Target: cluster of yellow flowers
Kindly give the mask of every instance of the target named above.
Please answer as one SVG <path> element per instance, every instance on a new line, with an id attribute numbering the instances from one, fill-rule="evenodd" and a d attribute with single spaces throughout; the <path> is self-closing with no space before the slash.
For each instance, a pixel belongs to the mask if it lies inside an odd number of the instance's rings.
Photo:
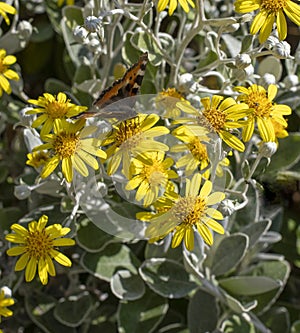
<path id="1" fill-rule="evenodd" d="M 178 92 L 172 87 L 158 94 L 156 101 L 157 108 L 166 110 L 163 118 L 174 116 L 175 120 L 168 118 L 172 131 L 165 126 L 157 125 L 161 119 L 158 114 L 150 114 L 138 113 L 131 118 L 114 123 L 111 130 L 104 139 L 87 137 L 96 131 L 96 126 L 86 125 L 86 120 L 79 115 L 87 109 L 70 102 L 64 93 L 60 93 L 56 96 L 47 93 L 35 100 L 28 100 L 31 104 L 37 106 L 26 113 L 39 115 L 31 126 L 41 128 L 40 132 L 41 138 L 45 143 L 37 147 L 28 155 L 29 159 L 27 164 L 41 168 L 40 177 L 45 178 L 51 175 L 61 162 L 61 172 L 68 183 L 72 181 L 74 169 L 85 177 L 89 174 L 86 164 L 96 170 L 102 162 L 108 175 L 112 177 L 119 170 L 127 179 L 125 190 L 129 192 L 135 191 L 135 199 L 144 206 L 152 209 L 152 213 L 147 212 L 138 214 L 139 219 L 149 221 L 150 225 L 145 235 L 153 240 L 162 237 L 169 233 L 173 234 L 173 247 L 178 246 L 183 239 L 187 249 L 192 250 L 194 246 L 193 230 L 195 226 L 207 244 L 212 245 L 213 239 L 208 227 L 220 233 L 224 232 L 223 228 L 214 220 L 223 218 L 222 214 L 209 206 L 216 205 L 225 198 L 222 192 L 211 193 L 213 185 L 210 179 L 212 172 L 212 164 L 208 152 L 208 146 L 211 141 L 210 133 L 213 132 L 231 148 L 241 152 L 245 150 L 245 143 L 251 139 L 257 123 L 257 131 L 263 141 L 268 142 L 287 135 L 286 129 L 287 123 L 284 117 L 292 112 L 287 105 L 278 105 L 273 102 L 277 92 L 276 85 L 270 85 L 267 91 L 261 86 L 254 84 L 248 88 L 236 86 L 235 90 L 240 93 L 236 99 L 217 95 L 201 98 L 202 110 L 195 108 Z M 155 139 L 170 133 L 178 142 L 170 146 Z M 187 178 L 185 195 L 181 197 L 178 193 L 176 181 Z M 222 166 L 229 165 L 229 159 L 222 157 L 215 169 L 216 175 L 222 176 Z M 177 153 L 178 159 L 170 157 L 169 153 Z"/>

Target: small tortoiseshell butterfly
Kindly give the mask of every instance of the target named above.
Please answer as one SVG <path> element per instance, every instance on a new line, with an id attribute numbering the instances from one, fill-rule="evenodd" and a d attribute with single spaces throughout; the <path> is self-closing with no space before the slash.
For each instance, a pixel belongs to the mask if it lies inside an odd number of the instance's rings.
<path id="1" fill-rule="evenodd" d="M 124 103 L 117 103 L 117 106 L 112 106 L 110 105 L 122 99 L 122 100 L 129 97 L 133 97 L 137 95 L 140 89 L 143 79 L 148 61 L 148 53 L 144 52 L 140 57 L 138 62 L 133 65 L 129 68 L 121 79 L 115 81 L 112 86 L 104 90 L 96 100 L 93 104 L 99 110 L 86 112 L 80 115 L 80 117 L 88 118 L 90 117 L 103 116 L 103 118 L 116 118 L 120 120 L 128 118 L 134 116 L 133 114 L 127 114 L 131 112 L 136 112 L 132 110 L 134 103 L 134 99 L 129 99 L 127 104 L 125 100 Z"/>

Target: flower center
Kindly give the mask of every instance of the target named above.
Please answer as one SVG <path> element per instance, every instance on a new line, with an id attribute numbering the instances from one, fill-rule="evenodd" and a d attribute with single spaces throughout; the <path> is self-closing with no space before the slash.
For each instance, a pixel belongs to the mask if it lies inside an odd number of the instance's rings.
<path id="1" fill-rule="evenodd" d="M 286 7 L 286 4 L 287 0 L 262 0 L 261 3 L 261 7 L 264 11 L 265 10 L 270 13 L 277 13 L 282 9 Z"/>
<path id="2" fill-rule="evenodd" d="M 218 132 L 224 128 L 224 126 L 226 119 L 226 114 L 217 109 L 209 108 L 211 109 L 205 109 L 203 112 L 203 114 L 213 129 L 217 132 Z"/>
<path id="3" fill-rule="evenodd" d="M 51 101 L 46 107 L 46 113 L 53 119 L 57 119 L 64 118 L 68 110 L 68 106 L 67 103 L 63 103 L 56 101 Z"/>
<path id="4" fill-rule="evenodd" d="M 191 141 L 188 145 L 188 147 L 195 159 L 199 161 L 207 160 L 208 158 L 207 150 L 206 146 L 199 141 L 199 139 L 195 138 L 195 139 Z"/>
<path id="5" fill-rule="evenodd" d="M 145 176 L 147 179 L 149 184 L 152 186 L 164 185 L 166 182 L 167 177 L 164 171 L 165 171 L 163 167 L 160 162 L 156 161 L 153 161 L 153 165 L 147 166 L 149 165 L 145 165 L 144 168 L 144 172 Z"/>
<path id="6" fill-rule="evenodd" d="M 78 147 L 79 139 L 78 135 L 74 133 L 67 133 L 63 132 L 59 134 L 57 134 L 55 139 L 53 145 L 55 152 L 55 154 L 59 156 L 61 160 L 62 159 L 70 157 L 74 155 Z"/>
<path id="7" fill-rule="evenodd" d="M 125 121 L 120 124 L 115 135 L 115 140 L 117 147 L 123 145 L 123 147 L 128 149 L 133 148 L 137 146 L 141 139 L 141 134 L 139 118 L 137 117 L 130 119 Z"/>
<path id="8" fill-rule="evenodd" d="M 38 231 L 30 232 L 26 238 L 25 245 L 29 257 L 35 258 L 37 260 L 41 258 L 45 258 L 50 252 L 53 247 L 53 241 L 45 231 L 46 230 L 41 230 L 43 231 Z"/>
<path id="9" fill-rule="evenodd" d="M 189 197 L 184 197 L 179 200 L 176 204 L 174 214 L 177 219 L 183 223 L 191 225 L 194 225 L 199 222 L 200 218 L 204 215 L 206 207 L 207 207 L 206 202 L 206 200 L 198 196 L 197 197 L 187 196 Z"/>
<path id="10" fill-rule="evenodd" d="M 248 95 L 247 105 L 248 103 L 249 108 L 253 108 L 254 110 L 254 116 L 257 117 L 265 118 L 269 118 L 272 110 L 272 102 L 267 98 L 267 94 L 264 92 L 253 92 Z"/>

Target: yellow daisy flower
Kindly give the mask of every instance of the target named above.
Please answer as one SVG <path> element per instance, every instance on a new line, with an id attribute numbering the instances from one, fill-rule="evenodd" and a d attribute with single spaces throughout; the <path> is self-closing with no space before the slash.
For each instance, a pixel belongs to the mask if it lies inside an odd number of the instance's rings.
<path id="1" fill-rule="evenodd" d="M 178 119 L 176 122 L 196 124 L 201 126 L 205 126 L 210 130 L 217 133 L 222 140 L 229 146 L 232 148 L 242 152 L 245 148 L 243 143 L 236 136 L 231 133 L 232 130 L 243 127 L 246 123 L 242 119 L 250 113 L 248 105 L 244 103 L 237 104 L 233 98 L 229 97 L 224 99 L 224 97 L 215 94 L 212 98 L 208 97 L 201 98 L 201 102 L 204 107 L 202 113 L 193 107 L 185 103 L 180 102 L 176 104 L 181 110 L 196 117 L 195 119 L 190 117 Z M 197 135 L 195 129 L 191 130 Z"/>
<path id="2" fill-rule="evenodd" d="M 184 97 L 184 96 L 178 92 L 175 88 L 169 88 L 166 90 L 162 90 L 164 91 L 159 92 L 155 100 L 156 106 L 158 108 L 159 112 L 162 112 L 164 118 L 168 118 L 175 119 L 180 116 L 181 111 L 180 111 L 176 105 L 178 101 L 186 101 L 184 102 L 189 103 Z"/>
<path id="3" fill-rule="evenodd" d="M 35 168 L 40 168 L 38 167 L 44 166 L 49 159 L 50 157 L 49 153 L 47 153 L 43 151 L 38 151 L 40 152 L 35 152 L 27 154 L 28 161 L 27 159 L 26 164 L 31 166 Z"/>
<path id="4" fill-rule="evenodd" d="M 157 10 L 160 12 L 164 10 L 167 6 L 169 6 L 169 10 L 168 11 L 169 15 L 172 15 L 177 7 L 179 1 L 179 3 L 184 10 L 184 11 L 188 13 L 190 9 L 189 6 L 189 5 L 193 8 L 195 8 L 195 5 L 193 1 L 191 0 L 158 0 Z"/>
<path id="5" fill-rule="evenodd" d="M 83 106 L 79 106 L 69 102 L 71 101 L 67 98 L 66 94 L 60 92 L 56 97 L 51 94 L 45 93 L 36 100 L 32 99 L 28 100 L 28 102 L 39 107 L 33 109 L 26 112 L 26 114 L 35 114 L 39 115 L 36 120 L 32 123 L 32 127 L 36 128 L 42 125 L 42 127 L 40 135 L 43 136 L 51 132 L 53 128 L 54 121 L 57 119 L 64 119 L 73 117 L 87 110 L 87 107 Z"/>
<path id="6" fill-rule="evenodd" d="M 249 105 L 251 112 L 248 116 L 248 120 L 246 125 L 243 129 L 242 137 L 245 142 L 249 141 L 253 134 L 256 121 L 259 133 L 264 142 L 275 141 L 276 136 L 272 120 L 275 121 L 285 127 L 287 127 L 287 123 L 283 116 L 291 115 L 291 109 L 289 106 L 281 104 L 276 105 L 273 101 L 277 93 L 277 89 L 276 85 L 270 84 L 267 91 L 266 91 L 264 87 L 254 84 L 247 88 L 239 86 L 234 89 L 242 94 L 237 99 Z"/>
<path id="7" fill-rule="evenodd" d="M 169 130 L 163 126 L 159 126 L 153 127 L 158 121 L 160 119 L 158 115 L 152 114 L 149 115 L 145 114 L 140 114 L 133 118 L 123 121 L 114 127 L 112 132 L 102 143 L 103 146 L 110 145 L 106 152 L 109 159 L 107 171 L 110 176 L 116 172 L 122 161 L 123 165 L 123 171 L 128 180 L 130 177 L 130 163 L 131 157 L 134 157 L 141 153 L 149 151 L 166 151 L 170 148 L 163 143 L 153 140 L 153 138 L 163 135 L 168 134 Z"/>
<path id="8" fill-rule="evenodd" d="M 170 158 L 165 158 L 165 152 L 147 152 L 137 156 L 137 157 L 132 160 L 130 167 L 130 179 L 125 188 L 126 190 L 130 191 L 138 188 L 135 197 L 137 201 L 143 201 L 143 206 L 148 206 L 155 202 L 158 198 L 165 190 L 170 178 L 171 179 L 178 178 L 177 173 L 173 170 L 169 170 L 175 162 Z"/>
<path id="9" fill-rule="evenodd" d="M 6 307 L 13 305 L 15 303 L 13 298 L 9 297 L 6 296 L 5 291 L 2 287 L 1 291 L 0 296 L 0 323 L 1 321 L 1 316 L 6 317 L 12 316 L 13 315 L 13 311 L 12 311 Z"/>
<path id="10" fill-rule="evenodd" d="M 73 5 L 75 1 L 73 0 L 57 0 L 57 4 L 59 8 L 60 7 L 64 4 L 65 1 L 66 3 L 66 5 Z"/>
<path id="11" fill-rule="evenodd" d="M 0 14 L 4 19 L 7 25 L 11 24 L 9 18 L 6 13 L 14 15 L 17 12 L 15 8 L 12 6 L 6 3 L 2 2 L 0 2 Z"/>
<path id="12" fill-rule="evenodd" d="M 172 135 L 184 142 L 184 144 L 176 144 L 171 147 L 171 152 L 180 153 L 185 153 L 184 156 L 180 157 L 176 163 L 176 166 L 179 168 L 185 167 L 185 171 L 187 176 L 191 176 L 198 167 L 200 171 L 206 169 L 206 171 L 201 175 L 205 178 L 209 178 L 210 172 L 208 168 L 210 162 L 206 145 L 204 142 L 209 142 L 210 139 L 206 135 L 202 135 L 201 137 L 193 135 L 188 126 L 180 126 L 172 132 Z M 189 151 L 189 153 L 186 152 Z"/>
<path id="13" fill-rule="evenodd" d="M 20 271 L 25 269 L 25 278 L 26 282 L 32 281 L 36 274 L 37 269 L 42 284 L 45 285 L 48 281 L 48 274 L 51 276 L 56 276 L 55 267 L 52 260 L 53 259 L 63 266 L 71 267 L 71 260 L 56 249 L 59 246 L 70 246 L 75 244 L 75 240 L 68 238 L 63 238 L 66 234 L 70 232 L 70 228 L 63 227 L 59 224 L 54 224 L 47 227 L 48 217 L 43 215 L 38 222 L 34 221 L 30 222 L 28 226 L 28 230 L 24 227 L 18 224 L 14 224 L 10 227 L 15 233 L 8 234 L 5 238 L 8 242 L 20 244 L 7 250 L 7 254 L 10 256 L 22 256 L 16 261 L 15 271 Z"/>
<path id="14" fill-rule="evenodd" d="M 299 26 L 300 24 L 300 6 L 291 0 L 247 0 L 249 1 L 241 0 L 236 0 L 234 6 L 235 4 L 235 11 L 239 13 L 246 13 L 254 11 L 259 9 L 259 12 L 254 19 L 251 25 L 250 30 L 250 34 L 257 34 L 260 30 L 259 39 L 260 43 L 265 42 L 267 38 L 268 38 L 272 31 L 274 22 L 276 23 L 278 34 L 280 40 L 284 40 L 287 35 L 287 24 L 286 20 L 285 15 L 294 23 Z"/>
<path id="15" fill-rule="evenodd" d="M 98 162 L 92 155 L 105 159 L 107 154 L 99 148 L 101 141 L 95 138 L 85 138 L 97 130 L 97 126 L 90 126 L 84 127 L 85 123 L 85 119 L 79 119 L 74 123 L 70 123 L 63 119 L 54 121 L 54 134 L 49 134 L 44 136 L 43 139 L 46 143 L 34 148 L 33 152 L 46 150 L 50 150 L 51 157 L 45 164 L 41 172 L 40 176 L 44 178 L 48 177 L 56 168 L 61 161 L 62 165 L 62 172 L 68 183 L 71 182 L 73 178 L 73 168 L 81 174 L 82 176 L 87 177 L 89 173 L 86 164 L 97 170 L 99 166 Z"/>
<path id="16" fill-rule="evenodd" d="M 19 80 L 19 75 L 14 71 L 10 69 L 8 67 L 16 62 L 16 57 L 12 55 L 6 55 L 6 50 L 2 49 L 0 49 L 0 98 L 2 95 L 4 90 L 7 94 L 11 94 L 11 88 L 10 84 L 8 80 Z"/>
<path id="17" fill-rule="evenodd" d="M 194 247 L 194 231 L 197 230 L 206 243 L 209 245 L 213 245 L 213 237 L 210 229 L 211 229 L 221 234 L 225 233 L 223 227 L 217 222 L 214 220 L 222 220 L 223 218 L 222 214 L 214 208 L 210 207 L 216 205 L 225 198 L 225 194 L 221 192 L 216 192 L 212 193 L 212 183 L 207 179 L 201 188 L 201 175 L 197 172 L 191 180 L 187 178 L 186 182 L 185 197 L 178 196 L 171 208 L 164 213 L 154 217 L 150 221 L 150 225 L 146 230 L 146 236 L 150 238 L 160 237 L 162 235 L 166 235 L 175 229 L 172 241 L 172 247 L 174 248 L 180 245 L 183 239 L 186 247 L 189 251 L 192 251 Z"/>

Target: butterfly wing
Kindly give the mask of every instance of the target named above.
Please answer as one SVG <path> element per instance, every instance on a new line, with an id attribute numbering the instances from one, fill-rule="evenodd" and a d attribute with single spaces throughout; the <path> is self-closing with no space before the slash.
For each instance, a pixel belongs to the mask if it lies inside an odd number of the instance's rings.
<path id="1" fill-rule="evenodd" d="M 148 60 L 148 53 L 146 52 L 140 56 L 139 61 L 130 67 L 126 72 L 122 78 L 114 82 L 112 86 L 104 90 L 96 100 L 93 105 L 101 111 L 95 111 L 83 113 L 81 116 L 85 118 L 93 117 L 98 116 L 102 116 L 105 118 L 119 118 L 117 113 L 122 113 L 122 109 L 124 108 L 124 114 L 128 113 L 129 108 L 134 106 L 135 102 L 134 98 L 131 99 L 127 97 L 133 97 L 137 95 L 140 89 L 143 79 L 145 73 L 146 67 Z M 120 110 L 115 110 L 116 107 L 112 108 L 108 107 L 112 104 L 124 98 L 128 98 L 127 102 L 123 104 Z M 117 103 L 120 107 L 122 103 Z"/>

